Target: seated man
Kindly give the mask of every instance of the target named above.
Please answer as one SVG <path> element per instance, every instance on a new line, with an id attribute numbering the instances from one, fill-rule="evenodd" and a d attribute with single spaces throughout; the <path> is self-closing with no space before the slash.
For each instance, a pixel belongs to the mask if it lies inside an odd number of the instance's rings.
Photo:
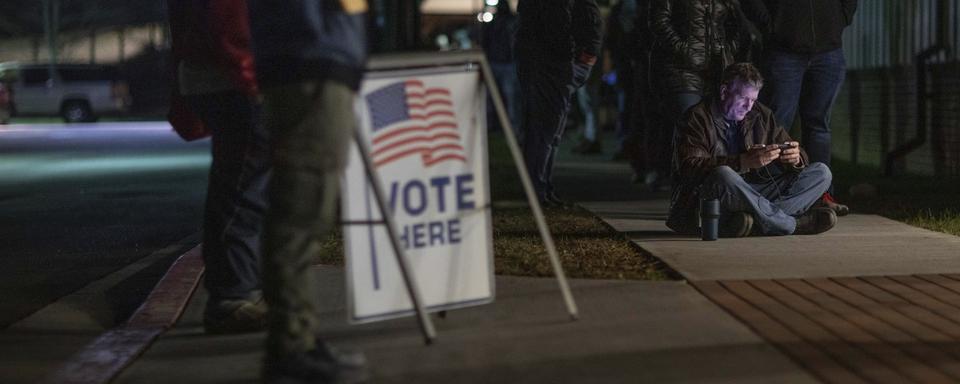
<path id="1" fill-rule="evenodd" d="M 766 235 L 817 234 L 831 229 L 837 223 L 837 216 L 830 208 L 813 206 L 831 184 L 831 171 L 822 163 L 809 164 L 806 154 L 776 121 L 770 109 L 756 102 L 763 80 L 758 70 L 748 62 L 729 65 L 723 72 L 718 96 L 703 101 L 689 109 L 677 124 L 674 140 L 674 155 L 673 162 L 674 184 L 667 226 L 680 233 L 692 234 L 698 232 L 698 208 L 700 199 L 719 199 L 721 212 L 720 237 L 743 237 L 752 233 Z"/>

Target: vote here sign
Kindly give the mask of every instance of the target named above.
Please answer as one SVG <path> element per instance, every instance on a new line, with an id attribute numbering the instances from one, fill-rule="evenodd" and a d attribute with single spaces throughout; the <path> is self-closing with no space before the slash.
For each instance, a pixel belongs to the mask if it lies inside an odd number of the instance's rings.
<path id="1" fill-rule="evenodd" d="M 492 234 L 489 207 L 485 111 L 485 93 L 476 70 L 466 70 L 461 66 L 414 70 L 368 72 L 361 89 L 357 110 L 360 126 L 370 151 L 371 162 L 379 175 L 382 189 L 397 226 L 396 232 L 412 267 L 424 305 L 429 312 L 486 303 L 493 300 Z M 348 281 L 348 305 L 351 321 L 362 322 L 411 315 L 414 311 L 386 231 L 371 188 L 365 175 L 359 153 L 354 146 L 342 189 L 342 212 Z"/>

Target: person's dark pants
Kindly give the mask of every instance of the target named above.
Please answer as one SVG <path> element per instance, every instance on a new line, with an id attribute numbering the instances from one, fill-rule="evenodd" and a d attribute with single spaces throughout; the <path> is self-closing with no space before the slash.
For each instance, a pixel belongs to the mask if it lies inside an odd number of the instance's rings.
<path id="1" fill-rule="evenodd" d="M 205 286 L 210 295 L 210 301 L 245 299 L 253 292 L 260 289 L 261 238 L 267 203 L 266 190 L 271 171 L 268 148 L 268 135 L 260 119 L 260 106 L 248 96 L 238 92 L 222 92 L 186 97 L 189 106 L 212 132 L 212 162 L 210 167 L 204 216 L 202 253 L 206 267 Z"/>
<path id="2" fill-rule="evenodd" d="M 335 226 L 340 181 L 346 166 L 353 130 L 355 126 L 354 103 L 356 92 L 344 84 L 333 80 L 318 80 L 283 85 L 265 89 L 265 123 L 273 139 L 272 155 L 274 170 L 270 194 L 270 208 L 264 233 L 263 277 L 265 298 L 269 309 L 266 360 L 276 363 L 292 355 L 305 353 L 316 349 L 319 323 L 316 277 L 311 266 L 322 251 L 321 243 Z"/>
<path id="3" fill-rule="evenodd" d="M 520 109 L 518 97 L 518 81 L 516 65 L 514 63 L 490 62 L 490 67 L 499 91 L 511 125 L 516 135 L 520 133 Z M 487 106 L 488 127 L 500 128 L 500 122 L 491 101 Z"/>
<path id="4" fill-rule="evenodd" d="M 561 140 L 573 93 L 584 83 L 592 67 L 588 65 L 563 61 L 550 60 L 521 57 L 518 63 L 518 74 L 521 87 L 522 109 L 525 115 L 522 122 L 523 132 L 522 149 L 528 172 L 538 198 L 543 202 L 555 193 L 552 180 L 553 162 Z"/>
<path id="5" fill-rule="evenodd" d="M 778 123 L 786 129 L 791 127 L 798 111 L 801 119 L 801 143 L 808 154 L 811 162 L 819 162 L 830 165 L 831 155 L 831 145 L 830 114 L 845 77 L 846 68 L 842 48 L 818 54 L 798 54 L 772 50 L 767 52 L 764 60 L 765 82 L 761 97 L 762 102 L 773 110 Z"/>
<path id="6" fill-rule="evenodd" d="M 658 121 L 658 126 L 653 131 L 647 144 L 647 148 L 650 152 L 649 161 L 650 170 L 656 172 L 656 180 L 651 179 L 647 181 L 657 184 L 669 179 L 671 170 L 671 161 L 673 157 L 673 141 L 674 131 L 678 121 L 687 110 L 701 101 L 703 94 L 693 91 L 679 92 L 665 95 Z"/>

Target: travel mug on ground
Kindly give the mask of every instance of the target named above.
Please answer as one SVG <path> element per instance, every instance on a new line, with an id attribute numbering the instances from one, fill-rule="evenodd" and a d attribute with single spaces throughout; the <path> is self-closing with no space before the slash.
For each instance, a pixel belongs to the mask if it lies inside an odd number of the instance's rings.
<path id="1" fill-rule="evenodd" d="M 700 204 L 701 232 L 701 239 L 707 241 L 717 240 L 718 236 L 718 232 L 720 212 L 720 205 L 718 199 L 703 199 Z"/>

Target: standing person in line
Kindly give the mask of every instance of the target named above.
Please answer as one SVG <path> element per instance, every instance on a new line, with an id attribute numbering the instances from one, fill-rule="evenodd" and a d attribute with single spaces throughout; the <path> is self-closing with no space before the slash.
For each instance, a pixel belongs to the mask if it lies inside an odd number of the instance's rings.
<path id="1" fill-rule="evenodd" d="M 582 140 L 572 150 L 572 152 L 588 155 L 593 154 L 600 154 L 602 151 L 602 144 L 600 140 L 597 127 L 596 116 L 594 112 L 594 104 L 589 91 L 591 81 L 589 79 L 587 83 L 576 90 L 575 97 L 578 109 L 583 118 L 583 127 Z"/>
<path id="2" fill-rule="evenodd" d="M 632 148 L 626 149 L 628 138 L 633 136 L 635 112 L 635 94 L 636 62 L 638 49 L 636 48 L 637 40 L 636 35 L 638 19 L 637 0 L 621 0 L 612 7 L 607 21 L 606 50 L 609 54 L 610 64 L 615 74 L 614 89 L 616 93 L 616 107 L 617 112 L 616 129 L 617 146 L 613 160 L 627 159 L 627 153 L 637 152 Z"/>
<path id="3" fill-rule="evenodd" d="M 366 362 L 362 353 L 347 353 L 335 350 L 319 336 L 316 276 L 311 265 L 320 248 L 319 244 L 334 224 L 340 179 L 345 168 L 355 122 L 353 104 L 363 76 L 367 56 L 366 21 L 367 2 L 363 0 L 249 0 L 254 52 L 258 76 L 265 98 L 265 123 L 272 137 L 271 147 L 274 171 L 269 193 L 270 205 L 265 228 L 263 264 L 263 290 L 269 309 L 265 359 L 262 373 L 265 383 L 299 383 L 357 382 L 367 379 Z"/>
<path id="4" fill-rule="evenodd" d="M 773 110 L 779 123 L 789 130 L 799 110 L 801 129 L 801 141 L 810 154 L 811 160 L 829 165 L 831 161 L 831 147 L 830 114 L 845 77 L 846 68 L 841 36 L 844 29 L 852 22 L 857 6 L 857 0 L 810 0 L 806 1 L 766 0 L 747 0 L 759 11 L 751 12 L 755 24 L 766 32 L 764 60 L 761 66 L 769 81 L 760 99 Z M 840 216 L 850 213 L 846 205 L 836 203 L 832 195 L 832 187 L 822 196 L 821 204 L 832 209 Z"/>
<path id="5" fill-rule="evenodd" d="M 574 92 L 585 83 L 600 51 L 601 39 L 601 17 L 595 0 L 520 0 L 518 7 L 520 21 L 516 39 L 516 52 L 518 60 L 518 75 L 521 87 L 524 138 L 522 147 L 527 169 L 539 201 L 545 206 L 561 207 L 568 205 L 556 195 L 552 181 L 553 162 L 562 136 Z"/>
<path id="6" fill-rule="evenodd" d="M 702 100 L 705 93 L 717 89 L 720 72 L 728 65 L 733 63 L 738 56 L 740 34 L 739 0 L 653 0 L 650 13 L 650 26 L 654 40 L 653 52 L 651 65 L 658 80 L 663 106 L 657 126 L 658 139 L 646 149 L 658 151 L 660 155 L 650 157 L 656 160 L 656 164 L 650 164 L 651 170 L 645 177 L 645 183 L 654 190 L 665 185 L 670 169 L 672 129 L 685 111 Z"/>
<path id="7" fill-rule="evenodd" d="M 481 32 L 481 42 L 495 80 L 498 87 L 511 125 L 516 135 L 521 135 L 519 103 L 517 99 L 517 93 L 518 84 L 514 51 L 514 37 L 518 20 L 511 8 L 508 1 L 502 0 L 496 5 L 496 12 L 491 22 L 483 24 Z M 488 125 L 495 128 L 501 126 L 493 105 L 491 101 L 487 106 Z"/>
<path id="8" fill-rule="evenodd" d="M 212 162 L 210 167 L 204 215 L 202 252 L 206 270 L 204 285 L 209 294 L 203 320 L 206 332 L 215 334 L 259 331 L 265 328 L 267 309 L 260 290 L 261 237 L 267 204 L 266 189 L 270 174 L 267 134 L 260 120 L 261 106 L 249 44 L 250 40 L 246 3 L 242 1 L 216 0 L 168 0 L 176 87 L 170 121 L 183 137 L 190 140 L 211 135 Z"/>

